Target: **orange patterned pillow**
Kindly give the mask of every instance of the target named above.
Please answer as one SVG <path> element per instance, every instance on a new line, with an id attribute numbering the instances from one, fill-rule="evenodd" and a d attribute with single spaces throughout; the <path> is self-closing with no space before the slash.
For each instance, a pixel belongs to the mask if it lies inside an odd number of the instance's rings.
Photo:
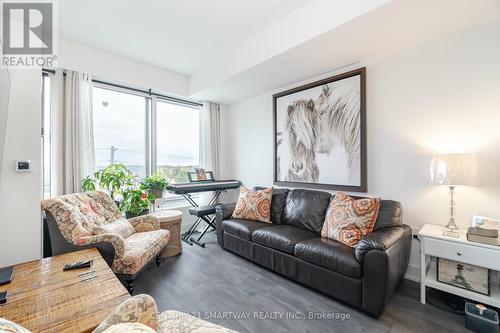
<path id="1" fill-rule="evenodd" d="M 263 190 L 252 191 L 241 185 L 240 194 L 235 209 L 232 215 L 233 218 L 238 218 L 258 221 L 270 223 L 270 215 L 272 195 L 272 188 L 267 188 Z"/>
<path id="2" fill-rule="evenodd" d="M 353 247 L 363 238 L 367 235 L 372 232 L 375 222 L 377 218 L 380 204 L 380 198 L 365 198 L 357 200 L 339 191 L 331 201 L 328 208 L 323 227 L 320 236 L 338 241 L 348 246 Z"/>

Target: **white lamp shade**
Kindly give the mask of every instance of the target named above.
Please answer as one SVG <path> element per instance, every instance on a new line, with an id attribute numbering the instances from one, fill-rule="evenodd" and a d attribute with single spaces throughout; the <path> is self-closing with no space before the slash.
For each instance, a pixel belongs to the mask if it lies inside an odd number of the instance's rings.
<path id="1" fill-rule="evenodd" d="M 476 185 L 478 180 L 477 160 L 474 154 L 443 154 L 434 156 L 431 162 L 430 171 L 430 179 L 432 184 L 443 185 Z"/>

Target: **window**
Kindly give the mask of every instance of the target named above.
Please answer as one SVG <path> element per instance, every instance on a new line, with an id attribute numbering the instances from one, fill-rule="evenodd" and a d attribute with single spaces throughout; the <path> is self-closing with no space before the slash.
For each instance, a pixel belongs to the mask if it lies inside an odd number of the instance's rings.
<path id="1" fill-rule="evenodd" d="M 170 100 L 131 89 L 121 88 L 99 82 L 94 84 L 93 95 L 93 110 L 96 169 L 101 169 L 112 163 L 123 163 L 135 174 L 142 178 L 147 176 L 156 171 L 163 173 L 170 181 L 177 183 L 188 182 L 187 173 L 199 165 L 200 143 L 200 110 L 197 104 Z"/>
<path id="2" fill-rule="evenodd" d="M 149 99 L 145 97 L 95 86 L 93 90 L 93 104 L 94 134 L 96 169 L 101 169 L 112 163 L 122 163 L 134 173 L 142 177 L 147 176 L 146 135 L 146 123 L 147 105 Z"/>
<path id="3" fill-rule="evenodd" d="M 178 183 L 188 182 L 187 172 L 199 166 L 199 150 L 200 134 L 199 122 L 200 114 L 199 109 L 189 106 L 165 102 L 158 99 L 156 105 L 156 165 L 157 170 L 165 175 L 167 179 L 171 179 Z"/>

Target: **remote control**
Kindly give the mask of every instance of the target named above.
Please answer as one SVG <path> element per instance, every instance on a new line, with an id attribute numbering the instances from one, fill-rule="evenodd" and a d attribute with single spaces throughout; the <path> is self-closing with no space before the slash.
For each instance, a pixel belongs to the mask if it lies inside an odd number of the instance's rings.
<path id="1" fill-rule="evenodd" d="M 2 291 L 4 292 L 0 292 L 0 305 L 6 304 L 7 303 L 8 291 Z"/>
<path id="2" fill-rule="evenodd" d="M 93 262 L 93 260 L 87 260 L 89 261 L 78 262 L 67 264 L 64 266 L 63 271 L 65 271 L 77 269 L 91 267 Z"/>

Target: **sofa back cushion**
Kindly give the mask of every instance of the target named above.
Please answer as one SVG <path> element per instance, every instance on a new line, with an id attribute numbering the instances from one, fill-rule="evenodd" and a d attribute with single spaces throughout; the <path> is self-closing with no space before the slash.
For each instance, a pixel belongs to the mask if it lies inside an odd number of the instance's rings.
<path id="1" fill-rule="evenodd" d="M 326 213 L 331 197 L 330 193 L 319 191 L 305 190 L 299 189 L 295 189 L 288 192 L 282 218 L 282 224 L 288 224 L 293 225 L 316 232 L 319 236 L 321 232 Z"/>
<path id="2" fill-rule="evenodd" d="M 285 205 L 287 196 L 289 191 L 288 189 L 278 188 L 273 188 L 272 194 L 271 211 L 271 222 L 274 224 L 282 224 L 282 218 Z M 254 190 L 262 190 L 266 188 L 262 187 L 254 187 L 253 191 Z"/>
<path id="3" fill-rule="evenodd" d="M 381 200 L 379 210 L 378 217 L 375 223 L 374 227 L 374 231 L 379 230 L 385 227 L 391 226 L 398 225 L 402 224 L 402 208 L 400 203 L 396 201 L 390 200 Z"/>

